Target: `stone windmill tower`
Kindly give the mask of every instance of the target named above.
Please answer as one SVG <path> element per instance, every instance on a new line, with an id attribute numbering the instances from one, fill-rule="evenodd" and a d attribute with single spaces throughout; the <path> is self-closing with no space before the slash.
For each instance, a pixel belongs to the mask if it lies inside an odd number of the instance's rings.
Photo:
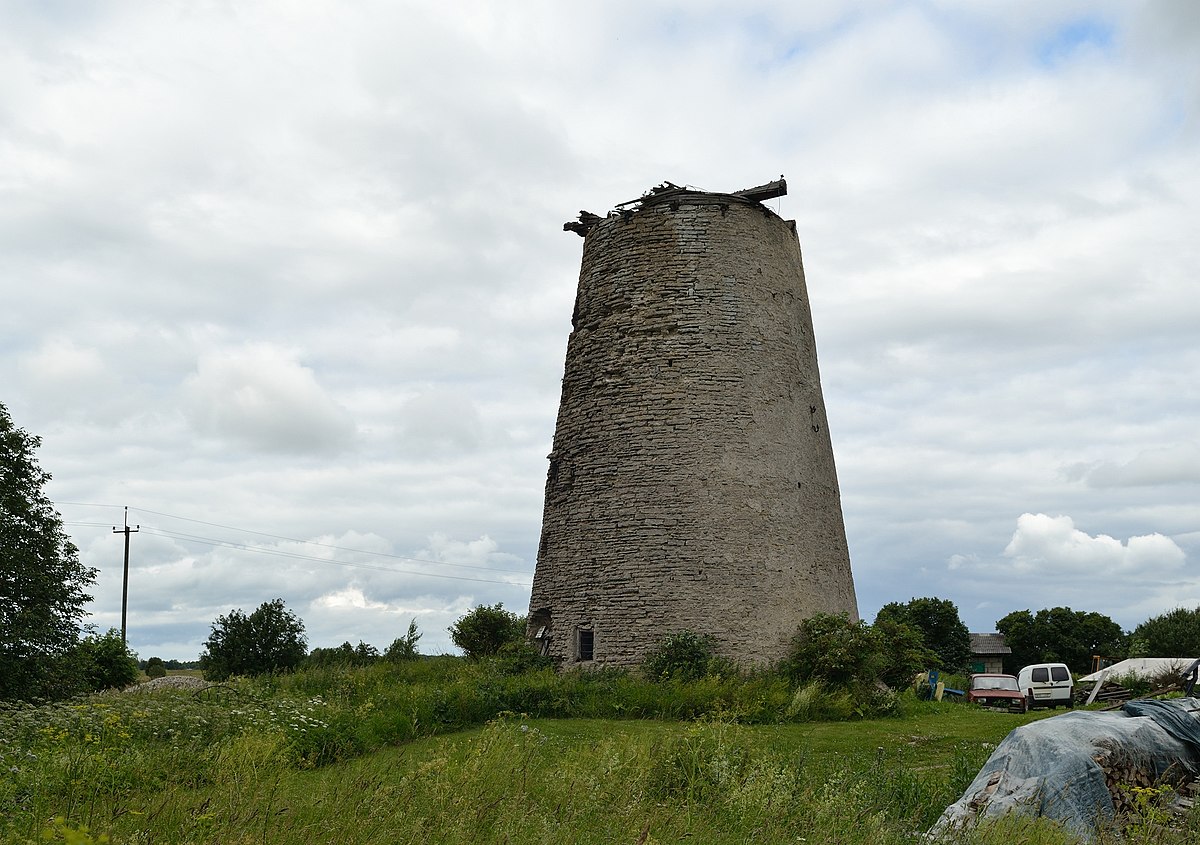
<path id="1" fill-rule="evenodd" d="M 686 629 L 713 636 L 722 655 L 748 665 L 781 659 L 800 621 L 818 611 L 858 616 L 834 461 L 820 383 L 811 317 L 796 228 L 761 203 L 787 192 L 782 180 L 728 195 L 664 184 L 602 218 L 586 212 L 563 228 L 584 236 L 582 264 L 545 495 L 544 518 L 530 605 L 529 634 L 544 652 L 568 665 L 634 665 L 669 634 Z"/>

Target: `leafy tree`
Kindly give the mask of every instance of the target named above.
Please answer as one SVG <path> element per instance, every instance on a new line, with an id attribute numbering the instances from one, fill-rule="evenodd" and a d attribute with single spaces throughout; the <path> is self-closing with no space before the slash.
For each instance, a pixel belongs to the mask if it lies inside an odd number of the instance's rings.
<path id="1" fill-rule="evenodd" d="M 1012 652 L 1004 658 L 1004 667 L 1009 673 L 1016 674 L 1022 666 L 1043 662 L 1044 643 L 1043 638 L 1037 630 L 1032 612 L 1026 609 L 1009 613 L 996 622 L 996 630 L 1004 635 L 1005 643 Z"/>
<path id="2" fill-rule="evenodd" d="M 848 687 L 870 684 L 879 678 L 884 660 L 883 649 L 879 633 L 871 626 L 862 621 L 852 622 L 846 613 L 838 615 L 818 614 L 803 621 L 781 668 L 794 680 L 802 683 L 814 680 L 820 680 L 835 686 Z"/>
<path id="3" fill-rule="evenodd" d="M 652 680 L 675 678 L 686 680 L 694 680 L 708 675 L 714 664 L 714 652 L 715 642 L 711 636 L 700 634 L 687 630 L 669 634 L 642 662 L 642 672 Z"/>
<path id="4" fill-rule="evenodd" d="M 925 646 L 936 658 L 935 667 L 947 671 L 959 671 L 968 664 L 971 654 L 969 630 L 961 620 L 956 606 L 951 600 L 927 597 L 912 599 L 904 604 L 893 602 L 882 607 L 876 617 L 876 623 L 885 620 L 904 624 L 920 632 Z"/>
<path id="5" fill-rule="evenodd" d="M 1200 657 L 1200 607 L 1189 609 L 1181 607 L 1148 619 L 1136 627 L 1131 635 L 1131 640 L 1137 644 L 1138 656 L 1182 657 Z"/>
<path id="6" fill-rule="evenodd" d="M 920 631 L 904 623 L 886 619 L 877 619 L 873 627 L 878 639 L 881 654 L 883 658 L 879 678 L 895 690 L 908 686 L 916 675 L 938 663 L 938 657 L 926 647 L 923 635 Z"/>
<path id="7" fill-rule="evenodd" d="M 422 636 L 418 631 L 414 618 L 408 626 L 407 632 L 404 636 L 396 638 L 384 652 L 384 659 L 391 661 L 404 661 L 413 660 L 419 657 L 417 650 L 417 643 Z"/>
<path id="8" fill-rule="evenodd" d="M 1074 620 L 1075 642 L 1079 650 L 1078 658 L 1070 654 L 1062 661 L 1073 667 L 1079 665 L 1078 671 L 1090 671 L 1093 654 L 1113 658 L 1124 657 L 1127 653 L 1130 638 L 1115 621 L 1103 613 L 1076 611 Z"/>
<path id="9" fill-rule="evenodd" d="M 88 635 L 79 643 L 66 661 L 80 675 L 85 691 L 98 691 L 123 688 L 132 684 L 138 679 L 138 660 L 122 641 L 120 630 L 110 629 L 105 635 Z"/>
<path id="10" fill-rule="evenodd" d="M 1090 672 L 1092 656 L 1121 657 L 1127 652 L 1127 638 L 1119 625 L 1106 615 L 1093 612 L 1075 611 L 1066 606 L 1040 610 L 1035 614 L 1028 610 L 1014 611 L 996 622 L 996 630 L 1005 635 L 1005 640 L 1012 653 L 1006 660 L 1006 668 L 1014 673 L 1027 664 L 1044 662 L 1063 662 L 1074 672 Z"/>
<path id="11" fill-rule="evenodd" d="M 525 618 L 503 609 L 502 602 L 493 606 L 478 606 L 460 618 L 448 630 L 455 645 L 463 651 L 470 659 L 499 655 L 506 645 L 515 646 L 525 642 Z"/>
<path id="12" fill-rule="evenodd" d="M 192 661 L 181 661 L 174 659 L 169 659 L 164 661 L 164 666 L 169 670 L 180 670 L 199 669 L 200 665 L 198 660 Z"/>
<path id="13" fill-rule="evenodd" d="M 151 657 L 146 662 L 144 670 L 148 678 L 152 679 L 167 676 L 167 668 L 162 659 L 158 657 Z"/>
<path id="14" fill-rule="evenodd" d="M 65 533 L 61 518 L 43 491 L 52 476 L 40 468 L 33 454 L 42 441 L 14 425 L 6 406 L 0 403 L 0 699 L 30 699 L 56 694 L 56 663 L 77 645 L 84 606 L 91 598 L 85 590 L 95 581 L 96 571 L 80 563 L 77 549 Z"/>
<path id="15" fill-rule="evenodd" d="M 801 684 L 817 679 L 831 686 L 854 690 L 858 694 L 876 695 L 875 687 L 881 682 L 893 688 L 907 687 L 918 673 L 936 664 L 937 658 L 925 645 L 922 633 L 913 626 L 887 618 L 878 619 L 873 626 L 862 621 L 852 622 L 845 613 L 838 615 L 819 614 L 804 621 L 792 643 L 789 655 L 781 665 L 782 672 Z"/>
<path id="16" fill-rule="evenodd" d="M 307 653 L 303 622 L 293 613 L 285 608 L 283 600 L 279 598 L 263 604 L 248 616 L 239 609 L 231 610 L 229 614 L 216 618 L 199 662 L 205 677 L 210 680 L 224 680 L 234 675 L 255 675 L 295 669 L 303 660 Z"/>
<path id="17" fill-rule="evenodd" d="M 305 662 L 309 665 L 316 666 L 349 666 L 360 667 L 369 665 L 377 661 L 380 657 L 378 649 L 360 640 L 357 646 L 353 646 L 347 641 L 335 648 L 314 648 L 308 656 Z"/>

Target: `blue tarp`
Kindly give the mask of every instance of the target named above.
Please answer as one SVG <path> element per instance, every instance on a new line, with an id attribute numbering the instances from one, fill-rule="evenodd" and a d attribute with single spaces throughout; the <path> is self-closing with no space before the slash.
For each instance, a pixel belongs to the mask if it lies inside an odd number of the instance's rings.
<path id="1" fill-rule="evenodd" d="M 1162 701 L 1148 700 L 1128 703 L 1118 712 L 1072 712 L 1024 725 L 1012 731 L 999 745 L 960 799 L 948 808 L 930 831 L 932 837 L 947 837 L 981 819 L 1011 812 L 1045 816 L 1060 822 L 1086 841 L 1093 838 L 1099 826 L 1114 819 L 1115 811 L 1099 761 L 1112 756 L 1132 764 L 1154 778 L 1182 769 L 1193 774 L 1200 770 L 1200 699 L 1186 698 Z"/>
<path id="2" fill-rule="evenodd" d="M 1152 718 L 1177 740 L 1189 747 L 1194 759 L 1200 759 L 1200 721 L 1197 717 L 1197 709 L 1183 704 L 1184 701 L 1193 702 L 1197 699 L 1160 700 L 1150 699 L 1126 702 L 1121 709 L 1129 716 Z"/>

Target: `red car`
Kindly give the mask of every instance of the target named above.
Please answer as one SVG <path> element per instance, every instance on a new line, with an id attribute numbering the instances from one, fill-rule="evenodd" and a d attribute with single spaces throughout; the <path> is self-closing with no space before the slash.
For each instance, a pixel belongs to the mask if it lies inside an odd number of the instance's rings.
<path id="1" fill-rule="evenodd" d="M 1005 674 L 971 674 L 966 697 L 967 701 L 976 703 L 986 708 L 1025 713 L 1028 709 L 1028 702 L 1019 687 L 1017 677 Z"/>

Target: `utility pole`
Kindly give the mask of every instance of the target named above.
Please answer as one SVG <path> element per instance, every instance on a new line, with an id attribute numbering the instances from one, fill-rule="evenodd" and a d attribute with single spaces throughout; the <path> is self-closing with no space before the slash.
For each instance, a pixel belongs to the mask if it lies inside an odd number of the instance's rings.
<path id="1" fill-rule="evenodd" d="M 122 644 L 126 646 L 127 626 L 127 604 L 129 569 L 130 534 L 140 531 L 140 524 L 131 529 L 128 524 L 128 506 L 125 507 L 124 529 L 113 527 L 113 533 L 124 533 L 124 562 L 122 596 L 121 630 Z"/>

